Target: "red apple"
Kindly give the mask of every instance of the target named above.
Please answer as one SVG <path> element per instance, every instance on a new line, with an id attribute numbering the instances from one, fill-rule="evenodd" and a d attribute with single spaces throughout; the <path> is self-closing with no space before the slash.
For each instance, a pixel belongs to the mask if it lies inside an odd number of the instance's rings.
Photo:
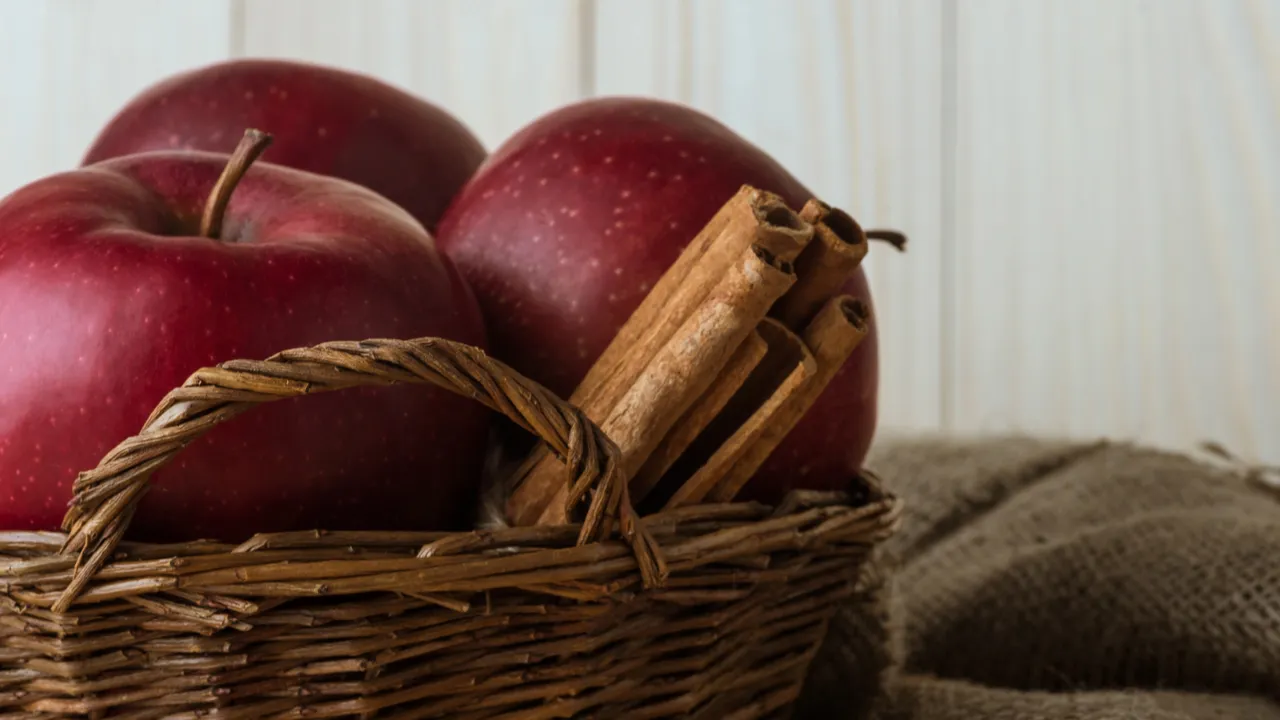
<path id="1" fill-rule="evenodd" d="M 545 115 L 506 140 L 461 192 L 443 218 L 437 239 L 475 289 L 485 315 L 494 354 L 563 396 L 567 397 L 652 286 L 712 215 L 745 183 L 775 192 L 797 209 L 814 195 L 767 154 L 713 119 L 685 106 L 650 99 L 609 98 L 580 102 Z M 789 487 L 842 488 L 864 459 L 875 429 L 878 374 L 875 326 L 812 409 L 780 446 L 741 496 L 775 502 Z M 857 271 L 843 290 L 871 303 L 863 272 Z"/>
<path id="2" fill-rule="evenodd" d="M 402 206 L 432 233 L 450 200 L 485 158 L 485 148 L 465 125 L 440 108 L 377 79 L 349 71 L 290 60 L 250 59 L 226 61 L 174 75 L 139 93 L 105 126 L 86 154 L 84 163 L 149 150 L 179 148 L 231 152 L 245 127 L 257 127 L 278 137 L 271 154 L 272 163 L 345 179 L 366 186 Z"/>
<path id="3" fill-rule="evenodd" d="M 193 151 L 160 151 L 123 157 L 35 181 L 0 202 L 0 464 L 0 529 L 54 529 L 61 523 L 76 472 L 94 467 L 108 450 L 137 431 L 162 397 L 197 369 L 234 358 L 263 358 L 281 350 L 333 340 L 438 336 L 483 346 L 483 324 L 472 292 L 420 225 L 400 207 L 353 183 L 269 164 L 254 165 L 234 189 L 221 231 L 208 238 L 197 232 L 206 199 L 228 160 L 227 155 Z M 295 529 L 452 529 L 470 526 L 490 414 L 476 403 L 435 388 L 401 387 L 351 390 L 267 404 L 213 429 L 155 475 L 131 527 L 131 537 L 160 542 L 208 536 L 236 542 L 254 533 Z"/>

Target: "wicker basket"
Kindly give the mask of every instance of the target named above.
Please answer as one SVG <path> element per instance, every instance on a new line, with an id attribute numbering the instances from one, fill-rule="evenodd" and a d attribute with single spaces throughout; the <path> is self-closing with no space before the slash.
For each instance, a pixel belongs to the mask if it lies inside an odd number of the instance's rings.
<path id="1" fill-rule="evenodd" d="M 123 442 L 77 480 L 63 532 L 0 532 L 0 718 L 578 718 L 748 718 L 785 716 L 837 604 L 850 596 L 865 558 L 895 528 L 899 503 L 865 477 L 847 494 L 794 493 L 777 509 L 749 503 L 703 505 L 637 518 L 613 468 L 617 450 L 581 413 L 477 349 L 442 340 L 337 342 L 280 354 L 266 361 L 234 361 L 200 371 L 164 399 L 138 435 Z M 146 545 L 121 541 L 150 473 L 211 427 L 265 401 L 356 386 L 428 382 L 474 398 L 535 433 L 563 459 L 575 478 L 574 507 L 590 506 L 578 525 L 462 533 L 306 532 L 256 536 L 238 545 L 204 541 L 171 545 Z"/>

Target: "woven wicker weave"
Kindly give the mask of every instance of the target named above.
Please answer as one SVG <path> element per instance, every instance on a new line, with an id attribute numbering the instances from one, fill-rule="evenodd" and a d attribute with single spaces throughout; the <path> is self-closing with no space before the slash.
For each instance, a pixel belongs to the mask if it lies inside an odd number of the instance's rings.
<path id="1" fill-rule="evenodd" d="M 162 401 L 139 435 L 125 441 L 77 481 L 63 533 L 0 532 L 0 718 L 537 718 L 782 717 L 796 694 L 836 604 L 850 596 L 865 558 L 897 526 L 898 502 L 864 477 L 848 494 L 793 493 L 778 509 L 748 503 L 704 505 L 637 518 L 614 468 L 617 449 L 582 413 L 478 350 L 444 340 L 337 342 L 283 353 L 266 361 L 235 361 L 199 371 Z M 572 504 L 586 509 L 579 524 L 466 533 L 312 532 L 258 535 L 239 545 L 203 542 L 158 546 L 121 541 L 150 474 L 206 430 L 260 402 L 362 385 L 429 382 L 478 400 L 535 433 L 564 460 L 573 477 Z"/>

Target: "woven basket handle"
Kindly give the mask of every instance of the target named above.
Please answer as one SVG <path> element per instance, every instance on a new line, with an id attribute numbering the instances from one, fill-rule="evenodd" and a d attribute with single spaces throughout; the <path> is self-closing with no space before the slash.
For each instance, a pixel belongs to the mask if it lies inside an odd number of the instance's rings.
<path id="1" fill-rule="evenodd" d="M 590 493 L 592 498 L 577 541 L 581 544 L 602 540 L 618 520 L 624 537 L 632 547 L 646 587 L 660 586 L 667 572 L 655 542 L 639 524 L 619 468 L 619 451 L 612 441 L 578 409 L 475 347 L 441 339 L 427 338 L 413 340 L 370 340 L 359 342 L 336 342 L 281 352 L 264 361 L 236 360 L 199 370 L 161 401 L 139 432 L 110 451 L 94 469 L 80 474 L 73 485 L 73 499 L 62 523 L 67 535 L 62 554 L 80 554 L 72 579 L 52 609 L 63 613 L 115 552 L 146 489 L 149 476 L 209 429 L 261 403 L 353 387 L 402 383 L 431 384 L 471 398 L 502 414 L 542 439 L 565 464 L 573 479 L 568 504 L 573 509 Z"/>

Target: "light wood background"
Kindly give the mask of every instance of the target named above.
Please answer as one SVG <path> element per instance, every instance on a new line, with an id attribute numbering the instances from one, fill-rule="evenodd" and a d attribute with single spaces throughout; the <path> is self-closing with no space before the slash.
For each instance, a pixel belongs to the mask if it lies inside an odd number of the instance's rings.
<path id="1" fill-rule="evenodd" d="M 1252 460 L 1280 461 L 1280 0 L 396 0 L 48 0 L 0 3 L 0 194 L 47 173 L 74 166 L 99 126 L 131 95 L 170 72 L 233 56 L 280 56 L 307 59 L 371 72 L 443 104 L 474 128 L 491 149 L 522 124 L 563 103 L 598 94 L 645 94 L 683 101 L 711 113 L 775 155 L 810 186 L 869 225 L 901 228 L 913 237 L 908 255 L 876 251 L 869 265 L 884 332 L 883 421 L 888 429 L 984 432 L 1010 429 L 1081 436 L 1108 435 L 1182 448 L 1214 439 Z"/>

